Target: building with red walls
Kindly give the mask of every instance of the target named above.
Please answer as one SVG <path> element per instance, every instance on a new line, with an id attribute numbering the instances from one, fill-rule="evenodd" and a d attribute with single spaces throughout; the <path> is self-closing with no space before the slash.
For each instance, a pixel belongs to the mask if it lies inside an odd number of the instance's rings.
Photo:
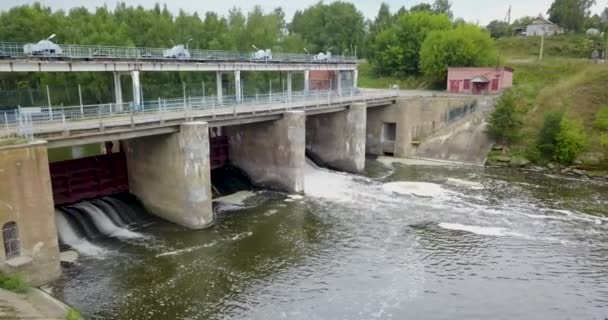
<path id="1" fill-rule="evenodd" d="M 455 67 L 453 68 L 448 68 L 447 90 L 452 93 L 475 94 L 494 94 L 502 92 L 505 89 L 512 87 L 513 81 L 513 69 L 508 67 L 500 67 L 496 68 L 490 67 Z"/>

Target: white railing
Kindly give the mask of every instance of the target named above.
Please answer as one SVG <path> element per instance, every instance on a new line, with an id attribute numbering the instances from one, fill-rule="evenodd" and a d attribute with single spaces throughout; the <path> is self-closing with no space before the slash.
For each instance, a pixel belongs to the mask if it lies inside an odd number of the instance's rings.
<path id="1" fill-rule="evenodd" d="M 311 107 L 326 107 L 347 102 L 367 101 L 399 96 L 398 90 L 381 90 L 361 92 L 354 89 L 348 89 L 340 94 L 334 91 L 326 91 L 292 92 L 291 97 L 286 93 L 279 93 L 259 94 L 244 97 L 238 102 L 236 96 L 223 96 L 221 103 L 216 96 L 188 97 L 174 98 L 158 98 L 154 100 L 145 101 L 142 105 L 127 103 L 118 104 L 114 103 L 73 106 L 20 107 L 15 110 L 0 112 L 0 138 L 14 136 L 19 136 L 31 138 L 37 134 L 57 132 L 69 132 L 70 130 L 98 128 L 102 131 L 105 127 L 116 126 L 133 126 L 138 123 L 158 122 L 162 123 L 173 120 L 186 120 L 198 117 L 232 117 L 244 114 L 251 114 Z"/>
<path id="2" fill-rule="evenodd" d="M 33 53 L 26 53 L 24 49 L 25 43 L 5 42 L 0 42 L 0 58 L 11 58 L 15 59 L 20 58 L 42 57 L 51 58 L 99 60 L 110 59 L 138 60 L 142 61 L 151 60 L 170 60 L 215 61 L 244 61 L 267 62 L 297 62 L 320 63 L 357 63 L 357 57 L 353 56 L 332 56 L 326 60 L 322 61 L 316 61 L 313 54 L 285 53 L 273 53 L 271 58 L 267 59 L 260 59 L 256 58 L 253 52 L 241 52 L 214 50 L 210 50 L 188 49 L 190 57 L 173 58 L 165 56 L 165 52 L 168 48 L 125 47 L 113 46 L 109 46 L 58 44 L 62 52 L 58 53 L 48 51 Z"/>

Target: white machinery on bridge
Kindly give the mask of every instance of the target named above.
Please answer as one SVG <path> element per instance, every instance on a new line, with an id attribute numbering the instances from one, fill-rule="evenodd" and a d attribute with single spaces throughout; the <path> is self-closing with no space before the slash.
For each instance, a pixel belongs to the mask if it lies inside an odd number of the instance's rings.
<path id="1" fill-rule="evenodd" d="M 266 50 L 259 49 L 254 45 L 252 45 L 253 48 L 257 50 L 257 51 L 252 54 L 252 59 L 257 60 L 272 60 L 272 53 L 270 49 L 266 49 Z"/>
<path id="2" fill-rule="evenodd" d="M 175 45 L 170 49 L 164 50 L 163 55 L 164 58 L 191 59 L 191 56 L 189 51 L 185 45 L 179 44 L 181 45 Z"/>
<path id="3" fill-rule="evenodd" d="M 327 60 L 331 59 L 331 52 L 327 51 L 329 52 L 325 53 L 322 52 L 314 56 L 314 61 L 329 61 Z"/>
<path id="4" fill-rule="evenodd" d="M 50 41 L 57 35 L 53 34 L 47 38 L 42 40 L 35 44 L 25 44 L 23 47 L 24 54 L 29 55 L 62 55 L 63 51 L 60 46 Z"/>

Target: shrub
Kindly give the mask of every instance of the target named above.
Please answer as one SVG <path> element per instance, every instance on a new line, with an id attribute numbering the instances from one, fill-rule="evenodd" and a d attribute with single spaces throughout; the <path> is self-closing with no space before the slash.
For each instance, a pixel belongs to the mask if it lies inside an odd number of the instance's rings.
<path id="1" fill-rule="evenodd" d="M 603 130 L 608 130 L 608 106 L 602 108 L 597 112 L 595 121 L 595 125 L 598 129 Z"/>
<path id="2" fill-rule="evenodd" d="M 557 142 L 556 140 L 558 135 L 560 131 L 561 122 L 564 117 L 564 112 L 550 112 L 545 114 L 544 118 L 543 125 L 539 134 L 537 145 L 538 150 L 542 156 L 546 159 L 551 159 L 553 158 Z"/>
<path id="3" fill-rule="evenodd" d="M 517 106 L 517 102 L 516 95 L 513 90 L 508 90 L 501 96 L 497 103 L 497 105 L 490 118 L 487 134 L 493 139 L 502 144 L 508 144 L 518 140 L 520 131 L 523 125 L 522 112 Z"/>
<path id="4" fill-rule="evenodd" d="M 580 121 L 570 119 L 567 117 L 563 117 L 560 126 L 560 130 L 556 138 L 557 143 L 555 147 L 555 160 L 563 164 L 571 164 L 575 159 L 587 146 L 587 137 L 584 131 L 584 127 Z"/>
<path id="5" fill-rule="evenodd" d="M 0 272 L 0 288 L 19 293 L 25 293 L 29 287 L 27 283 L 20 275 L 16 274 L 10 275 L 6 275 Z"/>

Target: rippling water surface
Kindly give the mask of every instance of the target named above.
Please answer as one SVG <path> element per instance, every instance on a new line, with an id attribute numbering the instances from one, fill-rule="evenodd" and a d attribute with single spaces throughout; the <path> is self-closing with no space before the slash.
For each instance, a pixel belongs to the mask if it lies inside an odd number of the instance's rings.
<path id="1" fill-rule="evenodd" d="M 237 195 L 224 204 L 225 211 L 213 229 L 194 232 L 161 221 L 139 230 L 143 237 L 128 239 L 108 239 L 98 242 L 104 249 L 104 255 L 80 258 L 78 265 L 64 269 L 65 279 L 54 285 L 55 294 L 80 309 L 91 319 L 600 319 L 608 318 L 608 219 L 589 215 L 608 214 L 608 185 L 506 171 L 464 167 L 387 166 L 368 160 L 366 176 L 357 176 L 308 167 L 305 197 L 258 191 L 242 202 Z"/>

